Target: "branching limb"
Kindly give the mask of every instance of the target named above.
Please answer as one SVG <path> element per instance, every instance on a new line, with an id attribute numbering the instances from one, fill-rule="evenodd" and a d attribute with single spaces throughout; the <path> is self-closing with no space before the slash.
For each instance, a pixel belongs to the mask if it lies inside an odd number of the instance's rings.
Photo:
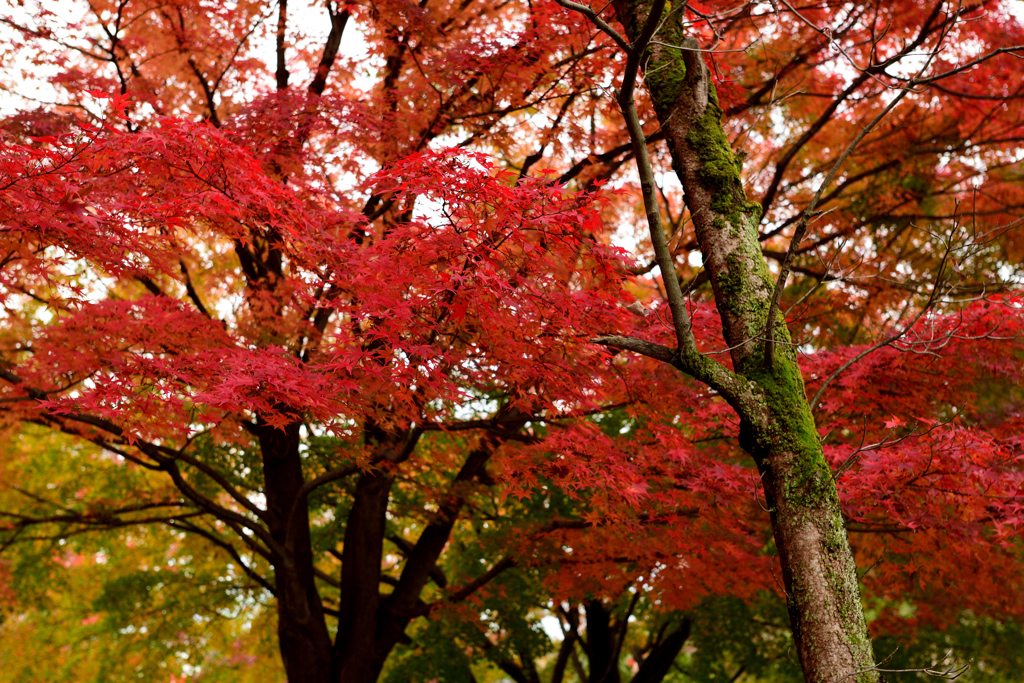
<path id="1" fill-rule="evenodd" d="M 323 53 L 314 78 L 308 87 L 309 92 L 319 96 L 323 94 L 326 86 L 328 76 L 336 58 L 340 45 L 341 39 L 350 16 L 348 10 L 338 11 L 329 1 L 328 10 L 331 23 L 331 29 L 326 42 Z"/>
<path id="2" fill-rule="evenodd" d="M 275 588 L 270 582 L 244 561 L 236 548 L 231 544 L 207 529 L 188 522 L 176 522 L 167 525 L 187 532 L 195 534 L 207 540 L 225 551 L 242 571 L 250 578 L 271 594 L 276 596 Z"/>
<path id="3" fill-rule="evenodd" d="M 425 605 L 419 609 L 417 616 L 423 616 L 444 603 L 455 603 L 463 601 L 507 569 L 516 566 L 517 562 L 513 557 L 505 557 L 480 576 L 453 592 L 443 600 Z"/>
<path id="4" fill-rule="evenodd" d="M 660 23 L 666 0 L 656 0 L 637 39 L 627 52 L 628 56 L 622 85 L 617 98 L 620 110 L 625 120 L 641 182 L 641 187 L 648 225 L 657 263 L 660 267 L 679 347 L 686 357 L 697 352 L 685 298 L 681 289 L 672 254 L 667 242 L 656 194 L 656 183 L 644 133 L 636 109 L 634 97 L 636 79 L 640 69 L 642 56 Z"/>
<path id="5" fill-rule="evenodd" d="M 600 17 L 600 15 L 587 5 L 574 2 L 570 0 L 555 0 L 559 5 L 567 9 L 578 12 L 586 17 L 599 29 L 611 38 L 622 50 L 628 54 L 633 54 L 633 48 L 625 38 Z M 661 2 L 663 7 L 664 1 Z"/>
<path id="6" fill-rule="evenodd" d="M 667 363 L 674 363 L 678 358 L 678 351 L 655 343 L 631 337 L 611 335 L 595 338 L 591 342 L 612 348 L 631 351 Z"/>
<path id="7" fill-rule="evenodd" d="M 386 538 L 397 547 L 400 552 L 408 558 L 413 553 L 415 546 L 403 537 L 397 534 L 389 534 Z M 447 578 L 443 571 L 436 563 L 433 568 L 430 569 L 429 576 L 439 588 L 446 588 L 448 584 Z M 398 580 L 395 580 L 396 585 Z"/>
<path id="8" fill-rule="evenodd" d="M 908 88 L 901 90 L 883 110 L 875 118 L 859 131 L 857 135 L 846 147 L 816 191 L 797 224 L 788 251 L 782 262 L 779 275 L 772 293 L 766 326 L 765 355 L 765 366 L 771 368 L 774 364 L 774 330 L 781 294 L 789 275 L 791 263 L 803 239 L 809 221 L 815 214 L 815 210 L 825 189 L 830 185 L 849 156 L 860 143 L 912 90 Z M 918 73 L 922 73 L 929 65 L 934 57 L 933 53 Z"/>
<path id="9" fill-rule="evenodd" d="M 938 667 L 950 657 L 952 650 L 948 650 L 944 657 L 930 667 L 901 669 L 890 669 L 880 668 L 892 655 L 876 665 L 865 669 L 854 671 L 837 679 L 834 683 L 841 683 L 865 673 L 873 672 L 890 673 L 922 673 L 927 677 L 945 680 L 955 680 L 965 673 L 970 667 L 974 660 L 969 660 L 966 664 L 960 665 L 955 660 L 943 669 Z"/>
<path id="10" fill-rule="evenodd" d="M 228 494 L 260 519 L 266 514 L 238 491 L 221 475 L 204 464 L 173 449 L 144 441 L 126 434 L 122 428 L 106 420 L 83 414 L 61 414 L 49 413 L 34 422 L 66 434 L 102 445 L 103 439 L 91 438 L 71 426 L 67 422 L 76 422 L 96 427 L 121 442 L 133 446 L 155 462 L 158 469 L 167 473 L 178 490 L 201 509 L 238 529 L 238 533 L 248 541 L 252 541 L 241 532 L 241 528 L 247 529 L 266 544 L 271 551 L 283 557 L 284 549 L 275 541 L 266 528 L 244 515 L 223 506 L 201 493 L 186 480 L 176 462 L 180 460 L 197 467 L 220 484 Z M 0 368 L 0 377 L 16 384 L 24 383 L 20 377 L 6 369 Z M 41 394 L 40 400 L 45 400 L 46 394 L 37 389 L 25 388 L 31 395 Z"/>
<path id="11" fill-rule="evenodd" d="M 947 420 L 935 423 L 923 432 L 918 432 L 916 427 L 910 432 L 895 439 L 890 439 L 897 428 L 893 427 L 880 441 L 869 445 L 864 445 L 866 430 L 862 434 L 861 441 L 857 448 L 835 469 L 832 479 L 836 480 L 854 464 L 856 458 L 860 453 L 889 448 L 909 439 L 915 439 L 920 438 L 948 425 L 961 416 L 964 411 L 960 410 Z"/>
<path id="12" fill-rule="evenodd" d="M 180 270 L 182 274 L 188 297 L 193 303 L 199 312 L 207 318 L 214 319 L 213 317 L 201 300 L 197 291 L 193 283 L 189 272 L 183 259 L 179 259 Z"/>

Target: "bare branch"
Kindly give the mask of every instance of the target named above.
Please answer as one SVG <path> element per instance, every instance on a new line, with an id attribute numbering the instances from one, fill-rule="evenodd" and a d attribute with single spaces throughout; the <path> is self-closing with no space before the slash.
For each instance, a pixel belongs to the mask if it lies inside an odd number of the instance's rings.
<path id="1" fill-rule="evenodd" d="M 328 11 L 331 23 L 331 30 L 329 34 L 314 78 L 308 87 L 309 92 L 319 96 L 323 94 L 326 87 L 327 79 L 338 52 L 341 39 L 350 16 L 348 10 L 337 11 L 332 7 L 332 3 L 328 3 Z"/>
<path id="2" fill-rule="evenodd" d="M 516 565 L 517 561 L 511 557 L 505 557 L 494 565 L 483 574 L 452 593 L 442 601 L 437 602 L 421 607 L 417 616 L 425 615 L 445 602 L 454 603 L 463 601 L 504 571 Z"/>
<path id="3" fill-rule="evenodd" d="M 667 363 L 672 363 L 678 360 L 678 351 L 655 343 L 631 337 L 610 335 L 597 338 L 590 340 L 594 343 L 613 348 L 631 351 Z"/>
<path id="4" fill-rule="evenodd" d="M 824 391 L 837 376 L 857 362 L 871 353 L 898 340 L 905 335 L 938 300 L 939 290 L 942 275 L 952 246 L 947 244 L 947 248 L 940 263 L 933 288 L 928 300 L 918 313 L 902 330 L 870 347 L 845 363 L 828 376 L 809 403 L 810 409 L 814 410 Z"/>
<path id="5" fill-rule="evenodd" d="M 616 31 L 600 17 L 598 13 L 588 6 L 567 0 L 555 0 L 559 5 L 567 9 L 578 12 L 589 18 L 594 25 L 612 39 L 622 50 L 628 54 L 633 54 L 633 46 L 630 45 L 627 40 Z"/>

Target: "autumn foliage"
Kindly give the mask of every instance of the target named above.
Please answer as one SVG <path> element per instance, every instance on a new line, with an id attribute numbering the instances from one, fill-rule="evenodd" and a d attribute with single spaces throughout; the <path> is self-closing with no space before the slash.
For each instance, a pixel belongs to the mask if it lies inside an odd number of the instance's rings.
<path id="1" fill-rule="evenodd" d="M 740 421 L 716 391 L 651 358 L 593 342 L 611 333 L 673 346 L 674 332 L 643 220 L 631 150 L 614 98 L 624 61 L 617 46 L 585 17 L 553 3 L 379 1 L 371 5 L 106 1 L 56 10 L 47 1 L 0 10 L 3 120 L 0 131 L 0 617 L 1 680 L 449 681 L 696 680 L 743 665 L 750 681 L 793 677 L 781 646 L 762 669 L 711 646 L 697 632 L 709 604 L 780 612 L 782 586 L 758 471 L 739 445 Z M 780 3 L 689 3 L 682 20 L 701 45 L 751 199 L 762 205 L 761 250 L 776 276 L 805 207 L 817 203 L 781 302 L 854 551 L 873 636 L 914 644 L 970 618 L 1011 625 L 1024 621 L 1024 411 L 1023 186 L 1020 175 L 1024 90 L 1019 63 L 1024 27 L 1003 3 L 818 3 L 799 8 Z M 646 94 L 637 99 L 659 181 L 659 200 L 700 352 L 733 369 L 691 219 Z M 905 85 L 911 93 L 865 136 L 818 198 L 814 192 L 848 145 Z M 785 628 L 753 614 L 761 648 L 786 641 Z M 549 642 L 539 624 L 561 623 L 563 644 Z M 914 77 L 951 71 L 944 79 L 907 85 Z M 581 641 L 612 647 L 612 659 Z"/>

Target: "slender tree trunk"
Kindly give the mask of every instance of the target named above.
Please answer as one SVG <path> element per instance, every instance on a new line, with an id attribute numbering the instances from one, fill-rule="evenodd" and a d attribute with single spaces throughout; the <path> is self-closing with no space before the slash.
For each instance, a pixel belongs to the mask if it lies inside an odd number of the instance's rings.
<path id="1" fill-rule="evenodd" d="M 668 141 L 675 171 L 681 182 L 713 290 L 740 389 L 728 397 L 741 419 L 741 445 L 752 455 L 762 475 L 787 596 L 789 612 L 797 650 L 806 680 L 812 683 L 833 683 L 852 673 L 870 669 L 875 663 L 863 613 L 854 561 L 843 523 L 835 484 L 822 450 L 784 320 L 777 321 L 775 363 L 767 365 L 763 338 L 774 284 L 758 242 L 759 204 L 746 201 L 740 175 L 741 168 L 723 131 L 717 97 L 696 42 L 686 37 L 678 17 L 666 7 L 657 35 L 644 57 L 645 83 Z M 631 41 L 637 41 L 652 6 L 652 0 L 615 0 L 615 10 Z M 705 381 L 706 359 L 679 358 L 677 366 Z M 865 682 L 879 680 L 878 673 L 870 670 L 845 680 Z"/>
<path id="2" fill-rule="evenodd" d="M 299 449 L 299 426 L 296 422 L 280 430 L 260 422 L 257 428 L 264 469 L 264 488 L 267 501 L 268 519 L 271 535 L 284 550 L 284 557 L 274 557 L 275 585 L 277 602 L 279 646 L 288 680 L 292 682 L 331 683 L 332 659 L 332 646 L 320 597 L 315 584 L 307 507 L 303 501 L 296 505 L 303 482 Z"/>
<path id="3" fill-rule="evenodd" d="M 341 593 L 339 624 L 336 640 L 337 673 L 335 680 L 344 683 L 372 683 L 376 681 L 388 654 L 396 641 L 381 643 L 383 613 L 379 589 L 381 577 L 381 563 L 386 525 L 386 514 L 393 478 L 389 473 L 377 471 L 364 473 L 357 484 L 353 505 L 347 521 L 342 557 Z"/>

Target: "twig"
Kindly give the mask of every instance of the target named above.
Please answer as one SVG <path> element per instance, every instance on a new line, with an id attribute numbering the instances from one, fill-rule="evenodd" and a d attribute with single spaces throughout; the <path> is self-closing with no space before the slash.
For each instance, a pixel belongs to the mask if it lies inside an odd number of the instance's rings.
<path id="1" fill-rule="evenodd" d="M 871 667 L 855 671 L 838 678 L 834 683 L 840 683 L 861 674 L 870 672 L 891 673 L 922 673 L 929 677 L 945 680 L 955 680 L 965 673 L 973 662 L 973 658 L 961 666 L 956 666 L 956 659 L 945 669 L 941 670 L 936 667 L 950 657 L 952 650 L 948 650 L 944 657 L 930 667 L 922 668 L 894 669 L 883 669 L 877 664 Z M 882 661 L 881 664 L 891 658 L 892 654 Z"/>

